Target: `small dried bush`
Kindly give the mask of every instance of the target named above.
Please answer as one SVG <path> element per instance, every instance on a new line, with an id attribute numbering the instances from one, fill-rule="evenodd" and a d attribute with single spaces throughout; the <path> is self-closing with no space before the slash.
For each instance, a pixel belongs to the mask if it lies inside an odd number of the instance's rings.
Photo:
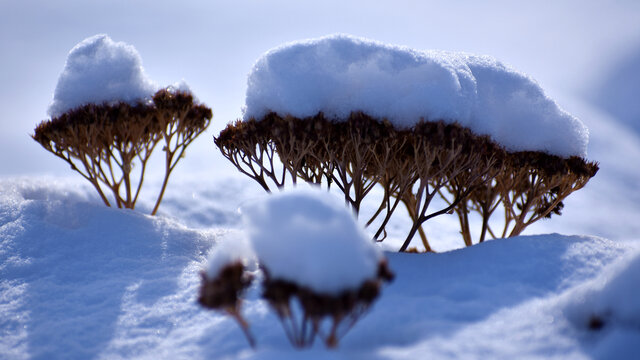
<path id="1" fill-rule="evenodd" d="M 286 336 L 294 347 L 301 348 L 311 346 L 318 336 L 329 348 L 337 347 L 340 340 L 368 310 L 379 294 L 383 283 L 393 280 L 394 276 L 388 267 L 386 261 L 380 261 L 376 276 L 363 282 L 359 287 L 346 290 L 338 294 L 329 294 L 319 293 L 303 285 L 277 279 L 272 279 L 267 268 L 262 267 L 264 275 L 262 295 L 281 322 Z M 238 323 L 251 346 L 255 347 L 256 343 L 250 331 L 248 323 L 241 314 L 242 296 L 253 279 L 240 261 L 224 266 L 215 278 L 209 278 L 205 272 L 201 273 L 202 279 L 198 301 L 203 307 L 223 312 L 233 318 Z M 323 325 L 327 319 L 329 323 L 327 327 Z"/>
<path id="2" fill-rule="evenodd" d="M 375 278 L 364 281 L 358 288 L 350 289 L 336 295 L 319 293 L 305 286 L 291 282 L 271 278 L 268 269 L 263 269 L 265 274 L 263 296 L 278 317 L 288 338 L 293 346 L 300 348 L 311 346 L 317 336 L 321 339 L 327 347 L 332 348 L 336 347 L 341 339 L 368 310 L 373 302 L 378 296 L 383 282 L 392 280 L 394 276 L 387 267 L 387 263 L 384 261 L 379 264 L 378 274 Z M 329 321 L 328 327 L 323 327 L 323 322 L 328 319 Z M 295 310 L 298 304 L 300 311 Z"/>
<path id="3" fill-rule="evenodd" d="M 190 143 L 207 128 L 212 117 L 212 110 L 203 105 L 195 103 L 190 93 L 168 89 L 162 89 L 155 94 L 151 102 L 132 105 L 122 102 L 115 104 L 90 104 L 71 110 L 56 118 L 44 121 L 37 126 L 32 137 L 48 151 L 67 162 L 70 166 L 93 185 L 107 207 L 113 205 L 106 195 L 110 192 L 117 207 L 133 209 L 141 191 L 147 164 L 155 148 L 160 144 L 165 155 L 165 172 L 162 186 L 151 214 L 155 215 L 162 200 L 170 175 Z"/>
<path id="4" fill-rule="evenodd" d="M 205 272 L 201 272 L 202 281 L 198 301 L 203 307 L 223 312 L 232 317 L 239 324 L 251 346 L 255 347 L 255 341 L 249 330 L 249 325 L 243 317 L 241 313 L 241 297 L 245 291 L 250 285 L 253 278 L 246 270 L 242 262 L 239 261 L 234 263 L 226 265 L 215 278 L 209 278 Z"/>

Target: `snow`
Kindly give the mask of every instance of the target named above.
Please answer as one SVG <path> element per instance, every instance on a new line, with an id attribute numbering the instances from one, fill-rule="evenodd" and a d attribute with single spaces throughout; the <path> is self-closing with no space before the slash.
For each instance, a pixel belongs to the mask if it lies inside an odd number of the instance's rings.
<path id="1" fill-rule="evenodd" d="M 352 36 L 340 34 L 286 44 L 271 50 L 258 59 L 249 75 L 243 119 L 260 119 L 270 112 L 302 118 L 316 115 L 319 111 L 331 119 L 344 120 L 354 111 L 360 111 L 379 119 L 386 118 L 399 128 L 410 127 L 422 119 L 456 122 L 479 134 L 488 135 L 510 151 L 541 151 L 564 157 L 575 156 L 587 157 L 588 130 L 582 122 L 560 108 L 533 79 L 489 56 L 481 56 L 464 53 L 440 51 L 420 51 L 404 47 L 394 46 Z"/>
<path id="2" fill-rule="evenodd" d="M 240 262 L 246 267 L 254 265 L 255 261 L 255 255 L 252 247 L 244 235 L 245 234 L 235 231 L 233 231 L 225 235 L 224 239 L 220 241 L 218 245 L 213 249 L 208 257 L 206 272 L 209 278 L 213 279 L 217 277 L 222 269 L 226 266 Z"/>
<path id="3" fill-rule="evenodd" d="M 470 248 L 435 254 L 385 254 L 396 276 L 371 309 L 332 352 L 319 344 L 301 353 L 290 346 L 276 318 L 261 297 L 261 289 L 255 284 L 247 290 L 243 311 L 259 346 L 254 351 L 248 347 L 240 329 L 225 315 L 205 310 L 196 303 L 200 281 L 199 272 L 208 265 L 207 253 L 216 253 L 218 246 L 241 237 L 240 230 L 230 231 L 228 227 L 201 229 L 185 228 L 177 218 L 147 216 L 135 211 L 105 208 L 81 180 L 16 178 L 0 180 L 0 333 L 0 359 L 46 358 L 51 359 L 85 358 L 146 359 L 158 358 L 297 359 L 408 359 L 423 358 L 452 359 L 485 357 L 494 358 L 632 358 L 639 349 L 638 307 L 636 302 L 639 256 L 639 246 L 588 236 L 540 235 L 490 241 Z M 585 329 L 584 321 L 593 313 L 609 316 L 602 331 Z M 317 217 L 334 213 L 321 207 L 312 211 Z"/>
<path id="4" fill-rule="evenodd" d="M 48 114 L 53 118 L 58 117 L 67 111 L 91 103 L 99 104 L 106 103 L 124 102 L 132 104 L 150 98 L 159 89 L 145 74 L 140 56 L 134 47 L 123 42 L 114 42 L 108 35 L 100 34 L 88 38 L 76 45 L 69 53 L 63 70 L 59 77 L 55 90 L 53 100 L 48 109 Z"/>
<path id="5" fill-rule="evenodd" d="M 31 2 L 4 2 L 2 8 L 5 41 L 0 41 L 4 98 L 2 109 L 4 155 L 0 188 L 0 359 L 147 359 L 170 358 L 209 359 L 478 359 L 635 359 L 640 349 L 640 333 L 632 316 L 626 321 L 620 314 L 636 314 L 629 296 L 635 288 L 614 284 L 633 284 L 637 253 L 625 240 L 638 244 L 640 206 L 640 172 L 635 164 L 640 156 L 640 141 L 632 115 L 638 104 L 626 89 L 636 89 L 639 3 L 618 1 L 604 7 L 598 2 L 496 2 L 468 3 L 462 8 L 453 2 L 398 3 L 326 2 L 296 6 L 287 3 L 201 4 L 178 7 L 101 4 L 72 1 L 65 5 L 36 6 Z M 589 156 L 601 163 L 598 175 L 568 199 L 562 216 L 539 222 L 526 229 L 528 234 L 547 234 L 492 241 L 460 251 L 459 227 L 453 215 L 425 224 L 439 254 L 424 255 L 385 253 L 397 278 L 334 352 L 317 346 L 303 353 L 292 349 L 256 287 L 249 288 L 242 310 L 257 337 L 258 349 L 252 351 L 234 321 L 196 305 L 201 271 L 207 267 L 206 255 L 244 226 L 236 209 L 253 204 L 263 191 L 214 151 L 209 137 L 197 141 L 169 186 L 158 219 L 142 215 L 153 208 L 153 199 L 141 198 L 138 212 L 104 208 L 88 184 L 53 159 L 27 136 L 43 113 L 69 47 L 80 34 L 94 34 L 98 28 L 136 45 L 144 55 L 149 74 L 167 84 L 181 77 L 188 78 L 205 102 L 211 100 L 220 120 L 240 117 L 247 68 L 268 48 L 292 39 L 292 27 L 304 37 L 344 30 L 421 49 L 442 48 L 492 54 L 533 75 L 557 102 L 587 124 L 590 130 Z M 402 241 L 409 221 L 400 216 L 392 219 L 383 248 L 394 252 Z M 593 313 L 612 314 L 599 332 L 584 327 Z M 161 181 L 151 171 L 145 182 L 160 189 Z M 586 236 L 566 236 L 552 233 L 599 235 L 610 240 Z M 364 202 L 362 211 L 375 211 L 376 204 Z M 222 122 L 210 129 L 212 136 L 225 126 Z M 141 26 L 140 19 L 148 19 L 157 26 Z M 605 82 L 591 85 L 596 77 Z"/>
<path id="6" fill-rule="evenodd" d="M 357 289 L 366 281 L 376 279 L 381 258 L 381 253 L 345 206 L 344 201 L 323 190 L 300 189 L 273 195 L 243 210 L 246 218 L 247 230 L 260 264 L 267 269 L 271 278 L 275 280 L 285 280 L 301 286 L 307 287 L 321 294 L 338 294 L 346 290 Z"/>
<path id="7" fill-rule="evenodd" d="M 589 323 L 594 317 L 601 320 L 604 328 L 610 327 L 640 331 L 640 285 L 640 251 L 636 250 L 618 261 L 597 278 L 589 282 L 578 289 L 569 297 L 566 311 L 576 326 L 586 329 Z"/>

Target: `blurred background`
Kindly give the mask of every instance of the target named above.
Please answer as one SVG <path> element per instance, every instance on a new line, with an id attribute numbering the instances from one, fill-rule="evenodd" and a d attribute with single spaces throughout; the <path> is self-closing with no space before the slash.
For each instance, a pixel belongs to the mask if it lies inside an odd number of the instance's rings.
<path id="1" fill-rule="evenodd" d="M 491 55 L 534 78 L 560 106 L 582 120 L 590 129 L 589 159 L 601 162 L 601 171 L 586 188 L 569 197 L 562 217 L 533 225 L 527 233 L 558 231 L 626 239 L 640 232 L 640 2 L 635 0 L 505 1 L 363 1 L 326 0 L 322 2 L 245 0 L 224 1 L 78 0 L 45 1 L 25 0 L 18 1 L 0 0 L 0 176 L 75 176 L 65 163 L 45 151 L 29 137 L 37 123 L 47 118 L 46 112 L 68 53 L 75 44 L 92 35 L 105 32 L 115 41 L 123 41 L 136 47 L 149 77 L 160 85 L 168 85 L 184 79 L 199 99 L 214 110 L 214 120 L 208 131 L 192 145 L 176 171 L 176 178 L 198 175 L 198 182 L 204 183 L 224 175 L 234 176 L 236 171 L 219 153 L 212 140 L 227 123 L 240 117 L 246 88 L 246 77 L 254 62 L 262 53 L 282 43 L 336 33 L 345 33 L 418 49 L 441 49 Z"/>

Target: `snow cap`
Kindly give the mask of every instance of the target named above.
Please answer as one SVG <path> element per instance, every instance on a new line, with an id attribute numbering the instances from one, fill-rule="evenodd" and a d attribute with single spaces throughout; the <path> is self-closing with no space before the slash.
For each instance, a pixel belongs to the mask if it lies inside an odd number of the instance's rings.
<path id="1" fill-rule="evenodd" d="M 381 252 L 356 221 L 350 211 L 346 209 L 343 201 L 322 190 L 295 190 L 268 196 L 265 200 L 243 210 L 249 236 L 261 265 L 267 269 L 272 279 L 285 280 L 311 289 L 319 293 L 335 295 L 343 291 L 360 287 L 365 281 L 375 279 L 382 256 Z"/>
<path id="2" fill-rule="evenodd" d="M 245 266 L 251 268 L 255 263 L 255 256 L 252 247 L 243 233 L 236 231 L 230 231 L 217 243 L 213 247 L 208 257 L 206 272 L 207 276 L 212 279 L 217 277 L 222 269 L 229 265 L 232 265 L 239 262 Z"/>
<path id="3" fill-rule="evenodd" d="M 271 50 L 258 59 L 249 75 L 243 119 L 260 119 L 270 112 L 275 112 L 281 116 L 291 115 L 300 118 L 313 116 L 320 112 L 333 120 L 345 120 L 352 111 L 360 111 L 379 119 L 386 118 L 398 128 L 409 128 L 421 120 L 456 122 L 480 135 L 487 135 L 510 151 L 541 151 L 564 157 L 575 155 L 585 157 L 588 140 L 588 130 L 582 122 L 561 109 L 550 99 L 533 79 L 490 57 L 443 51 L 420 51 L 341 34 L 290 43 Z"/>
<path id="4" fill-rule="evenodd" d="M 133 104 L 141 100 L 149 99 L 159 89 L 145 74 L 139 54 L 133 46 L 120 42 L 114 42 L 108 35 L 101 34 L 87 38 L 75 46 L 69 53 L 63 70 L 59 78 L 54 94 L 53 100 L 48 109 L 48 114 L 53 118 L 58 117 L 67 111 L 91 103 L 97 104 L 123 102 Z"/>

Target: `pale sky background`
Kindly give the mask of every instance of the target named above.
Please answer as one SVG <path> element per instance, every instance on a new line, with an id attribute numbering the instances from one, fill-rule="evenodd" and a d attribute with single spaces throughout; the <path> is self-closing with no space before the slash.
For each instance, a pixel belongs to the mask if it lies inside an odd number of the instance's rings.
<path id="1" fill-rule="evenodd" d="M 134 0 L 64 1 L 0 0 L 0 167 L 0 175 L 71 174 L 71 170 L 60 160 L 45 151 L 29 137 L 37 123 L 43 120 L 68 52 L 75 44 L 92 35 L 105 32 L 115 41 L 123 41 L 137 47 L 148 76 L 161 86 L 185 79 L 198 98 L 214 110 L 214 120 L 210 129 L 195 142 L 180 167 L 216 172 L 219 167 L 230 168 L 213 144 L 212 139 L 226 124 L 240 116 L 246 87 L 246 77 L 254 62 L 262 53 L 282 43 L 340 32 L 419 49 L 443 49 L 491 55 L 536 79 L 553 99 L 571 113 L 571 104 L 560 101 L 568 97 L 586 98 L 619 61 L 640 52 L 640 1 L 491 1 L 490 11 L 486 10 L 486 1 L 361 1 L 329 0 L 315 2 L 250 0 L 218 1 L 164 1 Z"/>

